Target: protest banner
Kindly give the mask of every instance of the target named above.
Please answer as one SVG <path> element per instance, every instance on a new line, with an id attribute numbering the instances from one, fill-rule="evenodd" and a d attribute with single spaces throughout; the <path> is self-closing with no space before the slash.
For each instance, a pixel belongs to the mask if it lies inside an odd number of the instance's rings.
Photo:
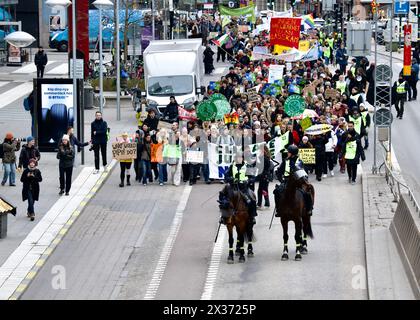
<path id="1" fill-rule="evenodd" d="M 339 93 L 336 89 L 328 88 L 326 88 L 324 94 L 326 99 L 335 99 L 338 93 Z"/>
<path id="2" fill-rule="evenodd" d="M 195 111 L 189 111 L 185 109 L 180 106 L 178 106 L 178 115 L 180 120 L 194 121 L 198 120 L 197 116 Z"/>
<path id="3" fill-rule="evenodd" d="M 308 128 L 312 126 L 312 122 L 310 117 L 307 117 L 305 118 L 300 121 L 300 125 L 304 131 Z"/>
<path id="4" fill-rule="evenodd" d="M 255 23 L 255 4 L 240 8 L 229 8 L 222 5 L 219 5 L 219 9 L 220 15 L 224 16 L 239 17 L 243 16 L 247 16 L 248 20 L 254 23 Z"/>
<path id="5" fill-rule="evenodd" d="M 303 162 L 305 164 L 315 164 L 315 148 L 302 148 L 304 149 L 299 149 L 299 157 Z"/>
<path id="6" fill-rule="evenodd" d="M 161 163 L 163 160 L 163 144 L 161 143 L 152 143 L 151 146 L 151 162 L 154 163 Z"/>
<path id="7" fill-rule="evenodd" d="M 278 18 L 271 18 L 270 27 L 270 44 L 273 45 L 277 44 L 292 48 L 299 48 L 300 33 L 301 25 L 301 18 L 289 18 L 282 17 Z"/>
<path id="8" fill-rule="evenodd" d="M 219 145 L 212 143 L 208 143 L 208 149 L 209 171 L 210 175 L 208 176 L 212 179 L 224 179 L 225 172 L 227 171 L 234 160 L 234 146 L 230 145 L 225 145 L 221 144 Z"/>
<path id="9" fill-rule="evenodd" d="M 122 160 L 127 160 L 136 159 L 137 157 L 137 144 L 135 143 L 123 143 L 115 142 L 113 143 L 112 144 L 112 151 L 113 159 L 115 159 L 119 161 Z"/>
<path id="10" fill-rule="evenodd" d="M 204 161 L 204 152 L 202 151 L 191 150 L 187 150 L 186 153 L 186 162 L 189 163 L 203 163 Z"/>
<path id="11" fill-rule="evenodd" d="M 309 51 L 310 47 L 310 42 L 307 40 L 301 40 L 300 42 L 299 40 L 299 45 L 298 50 L 304 52 L 305 52 Z"/>
<path id="12" fill-rule="evenodd" d="M 269 66 L 269 70 L 268 83 L 274 83 L 275 80 L 278 80 L 283 78 L 284 65 L 275 65 L 273 64 Z"/>

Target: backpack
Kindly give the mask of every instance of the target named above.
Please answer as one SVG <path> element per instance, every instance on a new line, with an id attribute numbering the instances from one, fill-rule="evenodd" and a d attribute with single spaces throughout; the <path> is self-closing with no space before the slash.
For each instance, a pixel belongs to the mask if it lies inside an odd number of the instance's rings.
<path id="1" fill-rule="evenodd" d="M 4 156 L 3 143 L 1 143 L 0 146 L 0 158 L 2 159 Z"/>
<path id="2" fill-rule="evenodd" d="M 24 108 L 26 111 L 30 111 L 30 108 L 29 97 L 26 97 L 23 102 Z"/>

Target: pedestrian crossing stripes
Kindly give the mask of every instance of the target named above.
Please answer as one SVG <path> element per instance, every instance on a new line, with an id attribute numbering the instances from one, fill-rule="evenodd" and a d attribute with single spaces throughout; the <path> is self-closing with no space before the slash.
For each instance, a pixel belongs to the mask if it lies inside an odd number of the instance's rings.
<path id="1" fill-rule="evenodd" d="M 36 65 L 33 63 L 31 63 L 16 70 L 11 73 L 16 74 L 26 74 L 35 73 L 37 70 Z M 56 62 L 54 61 L 48 61 L 47 66 L 51 65 L 52 64 Z"/>
<path id="2" fill-rule="evenodd" d="M 1 94 L 0 95 L 0 109 L 1 109 L 11 104 L 17 100 L 23 97 L 28 95 L 33 89 L 33 83 L 31 82 L 25 82 L 25 83 L 18 85 L 11 89 Z M 23 110 L 23 105 L 22 108 Z"/>
<path id="3" fill-rule="evenodd" d="M 63 75 L 68 74 L 68 63 L 63 63 L 58 66 L 54 68 L 53 69 L 46 72 L 46 74 L 51 75 Z"/>

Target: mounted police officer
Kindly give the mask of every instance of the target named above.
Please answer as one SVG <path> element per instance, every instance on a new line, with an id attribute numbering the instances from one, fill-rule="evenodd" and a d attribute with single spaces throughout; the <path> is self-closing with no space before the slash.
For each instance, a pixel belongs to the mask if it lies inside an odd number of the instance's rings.
<path id="1" fill-rule="evenodd" d="M 243 159 L 242 155 L 239 151 L 235 156 L 235 160 L 225 174 L 225 181 L 229 183 L 231 188 L 236 188 L 240 193 L 246 203 L 248 207 L 248 211 L 251 223 L 254 224 L 256 223 L 255 218 L 257 216 L 256 205 L 256 198 L 254 192 L 250 189 L 249 184 L 252 180 L 250 180 L 247 174 L 248 167 L 246 163 Z M 227 187 L 219 193 L 219 208 L 222 209 L 222 216 L 220 222 L 221 223 L 225 224 L 226 215 L 224 211 L 230 208 L 227 191 Z"/>
<path id="2" fill-rule="evenodd" d="M 288 154 L 286 159 L 282 162 L 279 168 L 276 172 L 277 179 L 282 183 L 276 186 L 274 193 L 282 193 L 286 190 L 287 183 L 291 175 L 297 172 L 304 172 L 304 175 L 300 175 L 298 178 L 299 184 L 299 189 L 302 193 L 304 197 L 305 201 L 305 205 L 309 214 L 312 214 L 313 204 L 311 195 L 304 190 L 303 186 L 308 183 L 307 180 L 308 175 L 304 171 L 304 164 L 302 160 L 298 157 L 299 148 L 295 145 L 290 145 L 287 149 Z M 280 216 L 278 210 L 275 216 L 278 217 Z"/>

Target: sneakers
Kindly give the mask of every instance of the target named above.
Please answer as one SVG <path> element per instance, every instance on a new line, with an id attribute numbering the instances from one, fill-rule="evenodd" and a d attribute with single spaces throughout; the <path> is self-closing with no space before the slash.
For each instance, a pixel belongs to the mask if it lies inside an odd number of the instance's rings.
<path id="1" fill-rule="evenodd" d="M 9 186 L 15 187 L 17 185 L 15 184 L 10 184 Z"/>
<path id="2" fill-rule="evenodd" d="M 59 194 L 60 196 L 64 194 L 64 190 L 60 190 Z"/>
<path id="3" fill-rule="evenodd" d="M 355 185 L 356 183 L 356 181 L 351 181 L 351 185 Z"/>
<path id="4" fill-rule="evenodd" d="M 327 174 L 323 174 L 322 177 L 323 178 L 327 178 Z"/>
<path id="5" fill-rule="evenodd" d="M 124 187 L 124 183 L 120 183 L 119 186 L 120 187 L 122 187 L 120 188 Z"/>
<path id="6" fill-rule="evenodd" d="M 66 191 L 65 196 L 69 196 L 69 192 L 67 192 Z"/>
<path id="7" fill-rule="evenodd" d="M 333 177 L 334 177 L 334 171 L 330 171 L 330 176 Z"/>
<path id="8" fill-rule="evenodd" d="M 164 184 L 163 183 L 159 183 L 159 186 L 164 186 Z"/>
<path id="9" fill-rule="evenodd" d="M 99 170 L 95 169 L 93 172 L 93 174 L 98 174 L 99 172 Z"/>
<path id="10" fill-rule="evenodd" d="M 5 182 L 1 182 L 1 186 L 4 186 L 5 184 Z"/>

